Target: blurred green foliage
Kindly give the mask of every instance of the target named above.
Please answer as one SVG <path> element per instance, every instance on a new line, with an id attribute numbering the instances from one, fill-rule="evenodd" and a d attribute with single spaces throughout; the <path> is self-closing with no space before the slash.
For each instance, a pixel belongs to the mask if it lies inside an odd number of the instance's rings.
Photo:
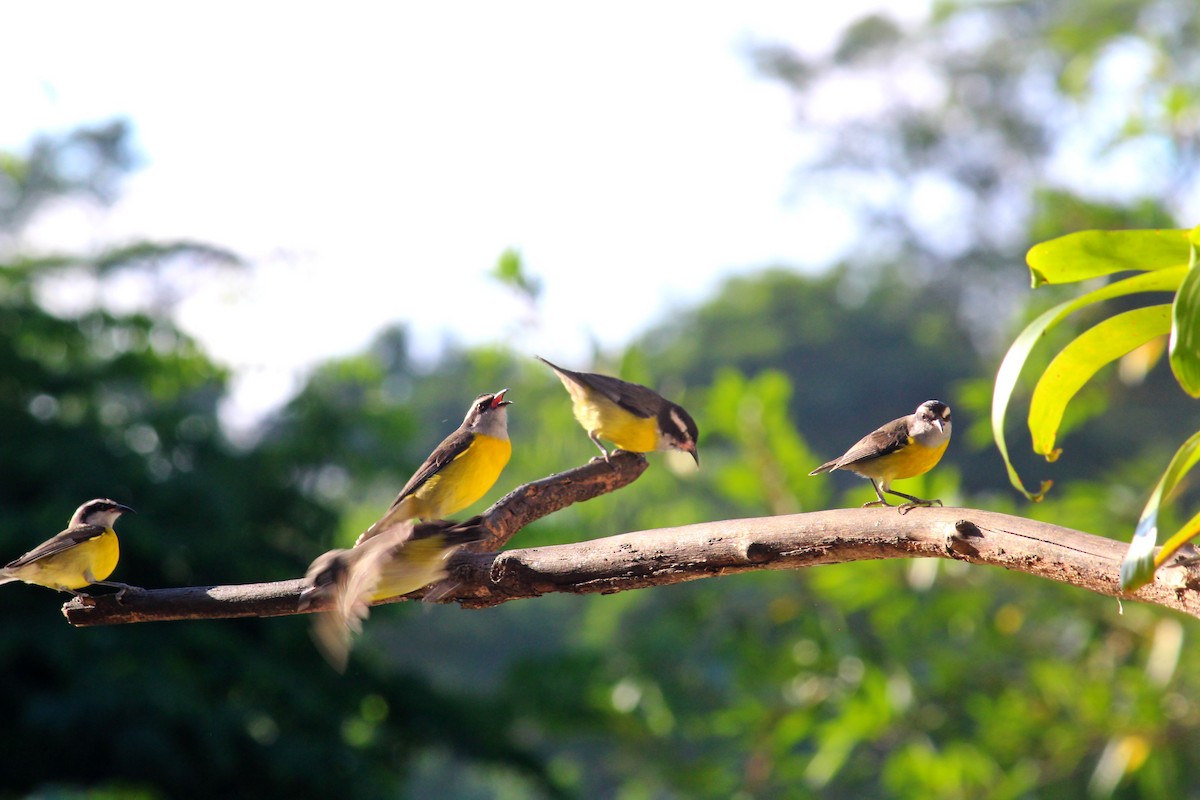
<path id="1" fill-rule="evenodd" d="M 111 496 L 139 510 L 118 525 L 123 554 L 114 578 L 145 586 L 251 582 L 295 577 L 329 544 L 340 515 L 300 469 L 317 462 L 322 433 L 336 434 L 345 456 L 366 440 L 386 457 L 388 438 L 409 436 L 413 424 L 395 405 L 345 421 L 335 412 L 387 395 L 378 385 L 384 372 L 364 373 L 353 360 L 316 376 L 308 389 L 318 407 L 288 452 L 269 439 L 259 446 L 237 449 L 222 436 L 217 413 L 229 378 L 162 314 L 106 311 L 104 276 L 120 271 L 153 273 L 166 257 L 209 259 L 211 249 L 147 243 L 125 249 L 126 258 L 59 257 L 35 263 L 14 258 L 0 270 L 0 413 L 5 421 L 0 460 L 0 551 L 13 558 L 63 528 L 74 508 L 90 497 Z M 0 729 L 4 795 L 69 794 L 75 789 L 124 797 L 241 797 L 334 795 L 350 785 L 358 796 L 382 796 L 404 778 L 413 752 L 434 746 L 504 764 L 541 786 L 545 768 L 495 726 L 477 725 L 462 694 L 445 695 L 420 676 L 383 667 L 367 668 L 345 682 L 319 662 L 302 618 L 71 630 L 57 609 L 65 597 L 19 584 L 4 587 L 0 650 L 4 668 L 0 691 L 6 722 Z M 50 280 L 94 284 L 100 307 L 72 315 L 52 314 L 38 303 L 39 291 Z M 49 176 L 46 198 L 71 194 L 54 161 L 27 165 L 24 174 Z M 367 472 L 349 456 L 338 463 L 348 475 Z M 58 147 L 35 148 L 28 159 L 55 158 Z M 24 201 L 13 204 L 33 215 L 37 210 Z M 93 171 L 105 175 L 112 163 L 102 163 Z M 368 386 L 366 401 L 351 396 Z"/>
<path id="2" fill-rule="evenodd" d="M 1200 779 L 1200 682 L 1192 621 L 1022 575 L 923 559 L 759 573 L 600 597 L 550 596 L 483 611 L 389 605 L 374 611 L 344 677 L 329 671 L 310 644 L 304 618 L 159 624 L 73 630 L 62 622 L 54 594 L 24 585 L 2 587 L 3 796 L 117 797 L 310 796 L 715 798 L 786 797 L 1196 797 Z M 1031 319 L 1043 306 L 1027 297 L 1021 257 L 1030 240 L 1084 227 L 1166 227 L 1183 183 L 1122 203 L 1042 180 L 1054 153 L 1056 111 L 1089 101 L 1091 71 L 1130 37 L 1154 56 L 1145 97 L 1169 100 L 1166 111 L 1140 104 L 1107 144 L 1114 147 L 1161 136 L 1184 177 L 1192 172 L 1191 152 L 1176 134 L 1195 111 L 1194 95 L 1166 90 L 1195 58 L 1196 9 L 1189 3 L 1113 0 L 1107 17 L 1076 0 L 1065 3 L 938 4 L 928 25 L 908 27 L 877 18 L 855 26 L 825 62 L 765 44 L 754 57 L 798 96 L 833 76 L 895 72 L 915 57 L 946 89 L 921 106 L 905 96 L 835 130 L 812 185 L 862 175 L 898 190 L 873 194 L 862 252 L 827 274 L 809 278 L 781 268 L 727 282 L 710 301 L 681 313 L 594 367 L 654 386 L 689 408 L 700 423 L 703 470 L 676 454 L 651 454 L 652 468 L 629 488 L 552 515 L 518 534 L 514 547 L 568 541 L 689 522 L 857 504 L 872 497 L 865 481 L 804 474 L 872 428 L 936 395 L 956 408 L 956 438 L 940 467 L 901 488 L 1119 537 L 1132 525 L 1186 412 L 1166 398 L 1164 369 L 1077 398 L 1065 443 L 1075 457 L 1054 466 L 1059 489 L 1040 506 L 1018 505 L 985 433 L 992 374 L 1017 313 Z M 107 275 L 199 254 L 192 245 L 147 243 L 119 258 L 70 255 L 37 264 L 5 250 L 0 281 L 0 405 L 6 428 L 0 459 L 0 549 L 15 556 L 57 531 L 79 501 L 105 494 L 139 509 L 119 524 L 124 556 L 113 578 L 149 586 L 266 580 L 299 575 L 314 555 L 357 534 L 383 507 L 432 446 L 454 427 L 477 392 L 511 386 L 514 457 L 489 498 L 592 457 L 595 448 L 574 421 L 559 382 L 529 355 L 496 347 L 449 350 L 432 366 L 410 361 L 404 330 L 385 331 L 367 351 L 323 365 L 253 443 L 235 447 L 223 438 L 216 414 L 228 377 L 161 313 L 115 313 L 104 304 L 74 315 L 51 314 L 39 302 L 38 286 L 63 277 L 105 288 Z M 107 198 L 111 170 L 128 166 L 121 141 L 103 138 L 93 170 L 55 170 L 59 141 L 0 159 L 0 205 L 12 234 L 37 211 L 37 197 Z M 911 192 L 934 178 L 961 191 L 962 224 L 927 225 Z M 513 253 L 503 258 L 498 275 L 534 281 Z"/>

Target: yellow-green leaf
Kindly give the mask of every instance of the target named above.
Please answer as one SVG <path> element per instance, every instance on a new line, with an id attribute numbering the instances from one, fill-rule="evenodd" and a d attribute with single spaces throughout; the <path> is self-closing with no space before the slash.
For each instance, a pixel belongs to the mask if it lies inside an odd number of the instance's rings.
<path id="1" fill-rule="evenodd" d="M 1032 493 L 1026 489 L 1011 462 L 1004 436 L 1004 425 L 1007 408 L 1021 372 L 1033 348 L 1046 332 L 1071 313 L 1094 303 L 1137 292 L 1175 291 L 1187 272 L 1187 265 L 1136 275 L 1113 283 L 1051 308 L 1035 319 L 1017 336 L 998 369 L 994 388 L 991 419 L 994 440 L 1003 459 L 1012 485 L 1031 500 L 1040 501 L 1052 482 L 1044 481 L 1038 493 Z"/>
<path id="2" fill-rule="evenodd" d="M 1190 251 L 1188 230 L 1167 229 L 1163 230 L 1087 231 L 1069 234 L 1034 246 L 1026 255 L 1034 288 L 1050 283 L 1055 284 L 1074 282 L 1122 271 L 1152 271 L 1188 265 Z"/>
<path id="3" fill-rule="evenodd" d="M 1054 449 L 1056 437 L 1067 405 L 1075 395 L 1101 368 L 1154 338 L 1167 334 L 1171 328 L 1171 305 L 1163 304 L 1125 312 L 1106 319 L 1077 337 L 1054 358 L 1037 383 L 1031 401 L 1028 421 L 1034 451 L 1054 462 L 1059 452 Z"/>
<path id="4" fill-rule="evenodd" d="M 1200 269 L 1196 265 L 1196 246 L 1191 245 L 1191 267 L 1181 283 L 1173 305 L 1173 324 L 1170 340 L 1170 364 L 1179 384 L 1190 396 L 1200 398 Z"/>
<path id="5" fill-rule="evenodd" d="M 1183 545 L 1200 534 L 1200 513 L 1198 513 L 1173 534 L 1159 551 L 1154 560 L 1155 569 L 1166 563 Z"/>
<path id="6" fill-rule="evenodd" d="M 1155 568 L 1168 558 L 1194 534 L 1194 526 L 1200 523 L 1195 517 L 1168 540 L 1171 549 L 1164 547 L 1156 560 L 1154 553 L 1158 530 L 1158 514 L 1163 498 L 1169 496 L 1179 482 L 1200 460 L 1200 431 L 1190 437 L 1178 450 L 1154 489 L 1137 525 L 1135 533 L 1120 569 L 1121 587 L 1123 591 L 1133 591 L 1152 580 Z"/>

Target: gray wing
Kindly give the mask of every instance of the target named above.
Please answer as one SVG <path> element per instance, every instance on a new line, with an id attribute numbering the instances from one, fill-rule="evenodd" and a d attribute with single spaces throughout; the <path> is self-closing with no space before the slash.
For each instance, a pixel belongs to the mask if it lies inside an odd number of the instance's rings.
<path id="1" fill-rule="evenodd" d="M 380 580 L 382 565 L 413 535 L 414 525 L 409 521 L 404 521 L 387 529 L 384 533 L 350 549 L 337 549 L 326 552 L 313 561 L 305 576 L 305 587 L 300 594 L 298 608 L 303 611 L 315 602 L 328 603 L 327 607 L 313 618 L 312 636 L 320 652 L 337 671 L 345 672 L 353 635 L 361 631 L 362 623 L 369 613 L 369 598 Z"/>
<path id="2" fill-rule="evenodd" d="M 656 417 L 664 401 L 661 395 L 644 386 L 602 374 L 578 372 L 560 367 L 539 357 L 538 358 L 556 371 L 567 376 L 576 382 L 595 391 L 631 413 L 643 419 Z"/>
<path id="3" fill-rule="evenodd" d="M 908 443 L 908 417 L 903 417 L 890 422 L 863 438 L 837 460 L 837 466 L 841 467 L 880 457 L 895 452 Z"/>
<path id="4" fill-rule="evenodd" d="M 63 531 L 17 559 L 7 564 L 5 568 L 18 568 L 67 550 L 81 543 L 104 534 L 107 529 L 101 526 L 91 525 L 79 525 Z"/>
<path id="5" fill-rule="evenodd" d="M 482 523 L 482 518 L 477 516 L 466 522 L 458 524 L 448 521 L 415 524 L 408 520 L 392 525 L 376 536 L 351 549 L 332 550 L 316 558 L 305 575 L 305 587 L 300 596 L 299 609 L 305 611 L 314 601 L 330 599 L 328 607 L 313 619 L 313 637 L 319 649 L 333 667 L 341 673 L 345 670 L 353 636 L 361 631 L 363 621 L 369 616 L 370 600 L 380 583 L 385 567 L 408 542 L 443 534 L 447 545 L 462 545 L 481 539 L 487 532 Z"/>
<path id="6" fill-rule="evenodd" d="M 822 465 L 813 470 L 810 475 L 819 474 L 883 456 L 896 451 L 908 443 L 908 417 L 903 417 L 892 421 L 864 437 L 841 456 Z"/>
<path id="7" fill-rule="evenodd" d="M 465 545 L 482 539 L 487 533 L 479 515 L 463 523 L 441 520 L 419 523 L 403 521 L 385 529 L 380 533 L 352 549 L 353 559 L 345 578 L 340 610 L 344 619 L 356 621 L 351 623 L 356 633 L 361 623 L 356 620 L 366 619 L 369 599 L 379 585 L 385 566 L 409 543 L 442 535 L 446 547 Z"/>
<path id="8" fill-rule="evenodd" d="M 410 495 L 416 491 L 448 464 L 458 457 L 469 447 L 474 437 L 473 433 L 459 429 L 443 440 L 413 475 L 402 489 L 392 504 L 390 508 L 394 508 Z"/>

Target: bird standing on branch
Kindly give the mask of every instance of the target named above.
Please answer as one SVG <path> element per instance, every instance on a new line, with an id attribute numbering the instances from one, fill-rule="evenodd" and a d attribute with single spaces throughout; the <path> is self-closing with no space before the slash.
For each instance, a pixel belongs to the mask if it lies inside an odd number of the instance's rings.
<path id="1" fill-rule="evenodd" d="M 674 449 L 686 452 L 699 464 L 697 445 L 698 430 L 695 422 L 686 410 L 644 386 L 601 374 L 577 372 L 560 367 L 538 356 L 540 360 L 554 371 L 572 398 L 574 415 L 607 460 L 610 454 L 600 439 L 612 442 L 618 449 L 638 453 Z"/>
<path id="2" fill-rule="evenodd" d="M 893 420 L 864 437 L 841 456 L 814 469 L 810 476 L 838 469 L 848 470 L 870 480 L 878 498 L 862 506 L 890 506 L 883 494 L 891 494 L 907 499 L 898 507 L 901 514 L 916 506 L 942 505 L 941 500 L 925 500 L 890 489 L 892 481 L 918 476 L 930 470 L 939 462 L 949 443 L 952 428 L 950 407 L 937 400 L 930 400 L 921 404 L 912 415 Z"/>
<path id="3" fill-rule="evenodd" d="M 493 486 L 511 456 L 511 445 L 507 429 L 507 406 L 512 403 L 504 398 L 508 388 L 497 392 L 481 394 L 473 402 L 460 426 L 437 446 L 409 480 L 384 516 L 359 537 L 357 545 L 376 535 L 384 526 L 410 519 L 433 520 L 444 519 L 476 502 Z"/>
<path id="4" fill-rule="evenodd" d="M 86 597 L 79 589 L 96 584 L 117 587 L 123 592 L 137 587 L 105 580 L 113 573 L 119 558 L 119 544 L 113 525 L 123 513 L 134 513 L 132 508 L 109 499 L 95 499 L 82 504 L 73 514 L 66 529 L 0 569 L 0 584 L 19 581 L 70 593 L 78 597 Z"/>

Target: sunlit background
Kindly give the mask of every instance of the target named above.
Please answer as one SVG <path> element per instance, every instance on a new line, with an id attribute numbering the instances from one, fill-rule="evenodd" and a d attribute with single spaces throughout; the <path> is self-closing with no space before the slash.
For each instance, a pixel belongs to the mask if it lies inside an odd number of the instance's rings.
<path id="1" fill-rule="evenodd" d="M 231 248 L 249 261 L 253 269 L 177 277 L 174 316 L 216 359 L 238 370 L 227 422 L 248 426 L 295 391 L 314 362 L 362 348 L 382 327 L 403 320 L 419 356 L 429 359 L 449 339 L 469 343 L 519 338 L 520 347 L 586 362 L 595 346 L 620 347 L 661 317 L 710 294 L 723 276 L 778 263 L 809 269 L 829 264 L 862 233 L 842 200 L 806 192 L 793 170 L 812 151 L 787 90 L 755 69 L 752 47 L 781 41 L 813 55 L 829 51 L 841 26 L 878 2 L 834 4 L 746 3 L 707 9 L 684 3 L 610 5 L 587 14 L 551 3 L 439 5 L 211 5 L 189 12 L 154 4 L 31 4 L 9 14 L 13 31 L 54 31 L 54 36 L 11 35 L 0 50 L 0 146 L 20 150 L 36 135 L 119 118 L 131 122 L 138 165 L 110 209 L 69 201 L 48 210 L 24 233 L 28 247 L 47 252 L 97 248 L 142 238 L 198 240 Z M 543 311 L 534 330 L 520 327 L 526 310 L 516 298 L 483 278 L 506 248 L 515 248 L 544 285 Z M 147 283 L 128 279 L 104 299 L 119 309 L 156 299 Z M 877 102 L 867 92 L 824 97 L 819 113 L 835 117 Z M 48 301 L 66 308 L 93 300 L 87 290 L 60 285 Z M 901 20 L 918 17 L 926 3 L 886 4 Z"/>
<path id="2" fill-rule="evenodd" d="M 114 579 L 151 587 L 245 583 L 298 577 L 318 553 L 354 541 L 481 391 L 510 387 L 513 458 L 476 513 L 516 486 L 582 463 L 595 454 L 559 385 L 533 353 L 643 381 L 683 404 L 699 421 L 702 466 L 652 453 L 647 473 L 621 491 L 558 512 L 518 532 L 512 547 L 554 544 L 696 522 L 856 506 L 875 495 L 855 476 L 807 474 L 873 428 L 936 396 L 954 408 L 954 437 L 941 464 L 898 488 L 959 506 L 1008 512 L 1124 540 L 1197 410 L 1155 354 L 1098 375 L 1070 405 L 1055 464 L 1032 458 L 1022 420 L 1030 387 L 1020 384 L 1007 436 L 1025 480 L 1055 479 L 1044 503 L 1028 504 L 1010 488 L 987 424 L 996 365 L 1022 323 L 1065 296 L 1059 286 L 1031 290 L 1023 256 L 1031 245 L 1080 229 L 1191 227 L 1200 221 L 1200 15 L 1193 0 L 1010 2 L 621 4 L 582 9 L 561 5 L 22 3 L 0 13 L 0 564 L 53 534 L 84 498 L 109 495 L 139 510 L 119 523 L 122 553 Z M 21 584 L 0 587 L 0 796 L 60 798 L 309 797 L 621 798 L 894 797 L 1194 797 L 1200 782 L 1200 649 L 1191 619 L 1023 575 L 941 560 L 890 561 L 731 576 L 602 597 L 554 594 L 485 611 L 401 603 L 373 610 L 341 676 L 320 660 L 304 616 L 70 629 L 54 592 Z"/>

